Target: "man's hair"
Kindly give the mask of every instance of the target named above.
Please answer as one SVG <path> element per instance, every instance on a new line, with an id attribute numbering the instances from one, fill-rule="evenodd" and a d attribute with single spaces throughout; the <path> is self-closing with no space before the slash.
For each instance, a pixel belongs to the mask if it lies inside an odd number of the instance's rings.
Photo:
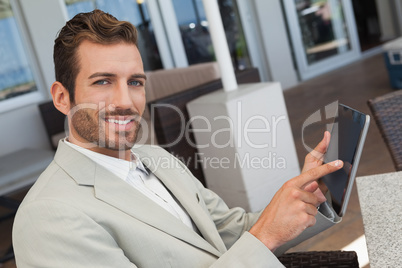
<path id="1" fill-rule="evenodd" d="M 78 46 L 85 40 L 104 45 L 116 44 L 122 42 L 137 45 L 137 30 L 131 23 L 124 21 L 119 21 L 113 16 L 100 10 L 93 10 L 92 12 L 84 13 L 80 13 L 73 17 L 60 31 L 54 45 L 54 52 L 53 56 L 54 60 L 56 81 L 60 82 L 69 92 L 70 100 L 74 104 L 75 81 L 80 69 L 80 64 L 77 53 Z"/>

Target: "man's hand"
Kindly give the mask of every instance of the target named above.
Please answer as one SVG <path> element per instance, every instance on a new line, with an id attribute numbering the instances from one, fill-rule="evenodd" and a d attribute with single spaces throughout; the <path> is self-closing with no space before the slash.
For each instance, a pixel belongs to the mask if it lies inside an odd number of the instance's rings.
<path id="1" fill-rule="evenodd" d="M 343 165 L 342 161 L 337 160 L 333 162 L 315 167 L 310 168 L 300 175 L 286 182 L 278 191 L 274 196 L 270 203 L 262 213 L 259 219 L 249 232 L 259 239 L 272 251 L 276 250 L 278 247 L 300 235 L 306 228 L 313 226 L 316 222 L 317 206 L 325 201 L 325 197 L 314 194 L 318 188 L 317 180 L 323 176 L 340 169 Z"/>

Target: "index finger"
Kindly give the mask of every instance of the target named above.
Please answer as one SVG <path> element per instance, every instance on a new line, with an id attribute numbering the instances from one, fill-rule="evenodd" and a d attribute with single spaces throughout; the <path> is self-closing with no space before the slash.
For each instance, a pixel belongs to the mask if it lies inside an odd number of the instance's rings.
<path id="1" fill-rule="evenodd" d="M 338 170 L 343 167 L 343 162 L 340 160 L 335 160 L 335 161 L 325 164 L 309 170 L 308 171 L 303 173 L 297 177 L 295 177 L 293 182 L 296 186 L 302 188 L 307 184 L 317 180 L 322 177 Z"/>

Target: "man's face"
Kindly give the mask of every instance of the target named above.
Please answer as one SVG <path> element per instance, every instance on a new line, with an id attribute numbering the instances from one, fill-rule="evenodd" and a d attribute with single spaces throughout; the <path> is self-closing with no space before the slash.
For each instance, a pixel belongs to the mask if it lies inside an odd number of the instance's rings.
<path id="1" fill-rule="evenodd" d="M 69 137 L 70 141 L 77 143 L 84 147 L 98 151 L 108 155 L 114 155 L 117 151 L 128 150 L 133 146 L 140 127 L 139 120 L 145 108 L 145 77 L 140 53 L 135 45 L 123 43 L 108 45 L 95 44 L 89 41 L 83 41 L 77 51 L 80 70 L 76 78 L 75 97 L 75 102 L 71 103 L 69 116 L 70 122 L 70 132 Z"/>

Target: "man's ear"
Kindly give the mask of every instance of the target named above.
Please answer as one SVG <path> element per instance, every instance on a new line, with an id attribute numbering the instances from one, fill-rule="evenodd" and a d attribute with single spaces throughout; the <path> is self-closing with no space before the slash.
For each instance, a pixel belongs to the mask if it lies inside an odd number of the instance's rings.
<path id="1" fill-rule="evenodd" d="M 51 92 L 53 100 L 54 106 L 61 112 L 66 115 L 67 115 L 71 108 L 71 106 L 69 92 L 60 82 L 57 81 L 52 84 L 51 88 Z"/>

